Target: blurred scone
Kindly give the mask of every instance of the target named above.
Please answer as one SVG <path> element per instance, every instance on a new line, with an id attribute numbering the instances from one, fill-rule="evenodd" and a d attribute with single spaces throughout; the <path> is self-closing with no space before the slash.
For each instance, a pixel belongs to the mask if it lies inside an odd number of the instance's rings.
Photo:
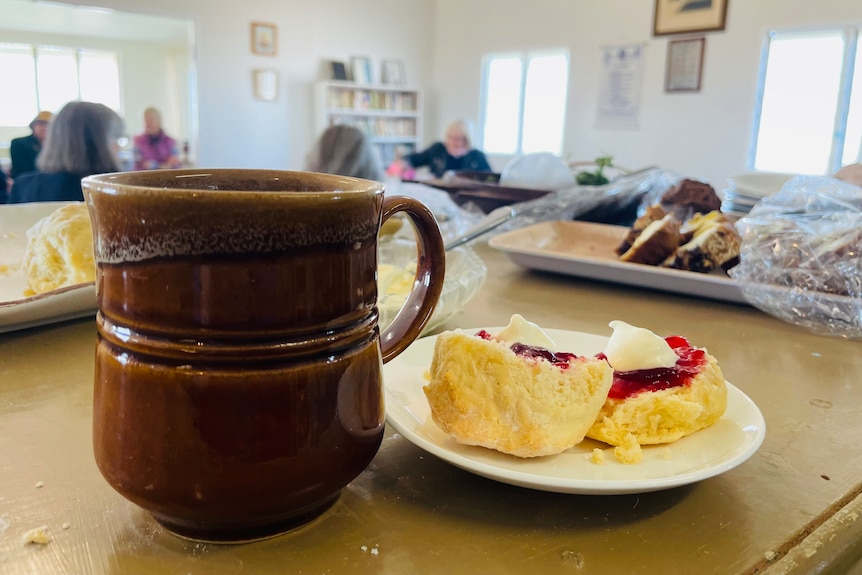
<path id="1" fill-rule="evenodd" d="M 82 203 L 64 205 L 39 221 L 27 231 L 28 241 L 24 255 L 23 264 L 24 272 L 30 289 L 35 295 L 67 286 L 92 282 L 95 278 L 95 268 L 92 230 L 86 205 Z"/>
<path id="2" fill-rule="evenodd" d="M 445 332 L 438 337 L 430 373 L 430 383 L 423 388 L 431 408 L 432 419 L 441 429 L 460 443 L 482 446 L 520 457 L 535 457 L 559 453 L 579 443 L 595 420 L 611 386 L 612 370 L 604 360 L 577 356 L 567 353 L 555 353 L 545 348 L 516 343 L 509 345 L 484 332 L 477 336 L 456 332 Z"/>

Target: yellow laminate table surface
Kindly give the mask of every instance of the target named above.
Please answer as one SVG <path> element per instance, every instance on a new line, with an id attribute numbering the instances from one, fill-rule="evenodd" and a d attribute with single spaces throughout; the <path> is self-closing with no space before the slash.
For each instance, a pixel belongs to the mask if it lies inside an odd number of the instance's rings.
<path id="1" fill-rule="evenodd" d="M 89 319 L 0 335 L 0 573 L 7 575 L 71 573 L 173 575 L 294 573 L 299 574 L 575 574 L 848 573 L 862 554 L 862 343 L 814 335 L 748 307 L 522 270 L 487 245 L 477 248 L 491 270 L 481 292 L 446 328 L 502 325 L 516 312 L 544 326 L 608 335 L 608 321 L 618 318 L 663 334 L 681 334 L 718 357 L 725 376 L 758 404 L 768 424 L 765 443 L 751 459 L 729 472 L 689 486 L 651 493 L 609 496 L 566 495 L 518 488 L 470 474 L 426 453 L 389 429 L 376 459 L 323 516 L 299 530 L 261 542 L 239 545 L 213 545 L 182 540 L 164 531 L 147 514 L 115 493 L 102 479 L 93 460 L 90 435 L 95 324 Z M 25 545 L 21 538 L 28 529 L 46 525 L 54 539 L 47 545 Z"/>

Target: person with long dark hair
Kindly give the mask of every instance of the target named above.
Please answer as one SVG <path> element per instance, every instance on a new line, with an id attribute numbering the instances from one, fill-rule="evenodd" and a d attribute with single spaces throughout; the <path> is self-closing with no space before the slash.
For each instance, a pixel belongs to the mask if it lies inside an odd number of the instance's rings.
<path id="1" fill-rule="evenodd" d="M 357 128 L 349 125 L 334 125 L 329 127 L 322 133 L 307 159 L 306 168 L 309 171 L 361 178 L 378 181 L 383 179 L 382 166 L 369 140 L 363 132 Z"/>
<path id="2" fill-rule="evenodd" d="M 10 196 L 10 203 L 49 201 L 84 201 L 80 180 L 88 175 L 120 171 L 118 140 L 123 134 L 124 124 L 120 116 L 106 106 L 97 103 L 76 101 L 66 104 L 51 122 L 44 147 L 37 161 L 37 171 L 21 175 L 15 179 Z"/>

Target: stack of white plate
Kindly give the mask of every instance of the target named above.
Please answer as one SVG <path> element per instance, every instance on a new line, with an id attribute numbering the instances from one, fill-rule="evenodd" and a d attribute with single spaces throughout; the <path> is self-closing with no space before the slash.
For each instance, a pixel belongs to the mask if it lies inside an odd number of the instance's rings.
<path id="1" fill-rule="evenodd" d="M 738 175 L 731 178 L 729 182 L 729 187 L 723 193 L 722 211 L 742 215 L 747 214 L 758 201 L 765 197 L 781 190 L 784 184 L 796 174 L 783 173 L 751 172 Z"/>

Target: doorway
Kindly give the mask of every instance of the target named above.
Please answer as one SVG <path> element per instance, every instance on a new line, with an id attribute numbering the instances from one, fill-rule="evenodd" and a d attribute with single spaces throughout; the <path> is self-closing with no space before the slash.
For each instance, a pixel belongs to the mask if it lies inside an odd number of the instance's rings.
<path id="1" fill-rule="evenodd" d="M 10 139 L 29 134 L 28 124 L 40 109 L 55 112 L 70 99 L 99 99 L 99 86 L 83 86 L 86 79 L 76 78 L 77 92 L 73 94 L 65 81 L 65 91 L 60 97 L 51 84 L 51 75 L 39 68 L 39 58 L 51 56 L 59 66 L 65 53 L 72 58 L 71 70 L 78 70 L 81 57 L 99 53 L 105 61 L 116 61 L 116 78 L 111 80 L 112 74 L 101 74 L 105 82 L 115 81 L 118 97 L 105 102 L 125 119 L 127 136 L 120 152 L 125 168 L 131 162 L 130 138 L 144 130 L 143 111 L 150 106 L 160 110 L 165 131 L 177 141 L 187 163 L 194 164 L 197 145 L 197 97 L 194 53 L 194 24 L 191 20 L 128 13 L 111 9 L 27 0 L 0 0 L 0 11 L 4 16 L 0 26 L 0 57 L 14 55 L 16 64 L 22 71 L 10 77 L 23 80 L 9 83 L 5 95 L 0 94 L 0 109 L 13 110 L 0 119 L 0 162 L 5 166 L 8 161 L 8 147 Z M 103 90 L 107 94 L 113 93 L 111 85 Z"/>

